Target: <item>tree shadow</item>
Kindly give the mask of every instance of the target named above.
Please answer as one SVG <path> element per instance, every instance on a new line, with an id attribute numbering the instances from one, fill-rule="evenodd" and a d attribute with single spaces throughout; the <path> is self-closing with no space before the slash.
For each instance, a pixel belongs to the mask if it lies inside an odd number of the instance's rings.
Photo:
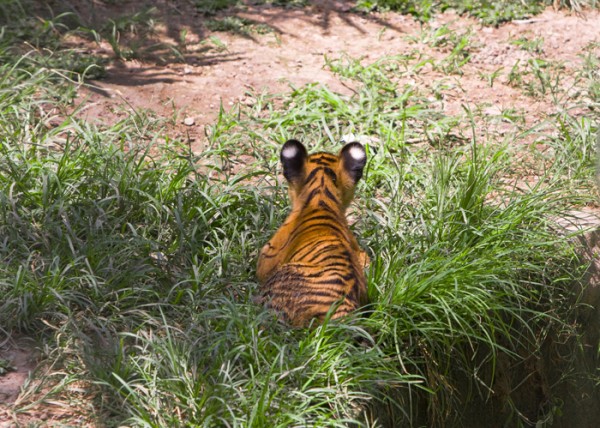
<path id="1" fill-rule="evenodd" d="M 282 36 L 300 38 L 301 34 L 294 31 L 303 25 L 320 28 L 324 35 L 335 33 L 335 24 L 341 21 L 361 34 L 367 34 L 360 22 L 371 21 L 383 28 L 401 32 L 399 28 L 377 15 L 357 12 L 352 8 L 356 2 L 340 0 L 309 0 L 305 6 L 276 5 L 260 0 L 129 0 L 121 1 L 73 0 L 61 1 L 55 0 L 44 8 L 38 8 L 39 13 L 56 17 L 63 13 L 78 21 L 79 33 L 92 44 L 100 40 L 105 47 L 108 42 L 110 49 L 98 49 L 102 55 L 112 57 L 111 71 L 120 75 L 119 62 L 136 59 L 150 66 L 165 66 L 169 64 L 186 63 L 201 67 L 242 59 L 244 52 L 229 52 L 225 43 L 220 42 L 223 32 L 211 30 L 218 23 L 233 18 L 251 25 L 261 25 L 274 33 L 276 38 Z M 129 71 L 127 77 L 122 77 L 122 83 L 134 86 L 159 82 L 169 83 L 169 76 L 148 74 L 136 77 Z M 249 28 L 239 32 L 234 29 L 228 32 L 260 44 L 259 33 Z M 298 25 L 289 26 L 290 19 Z"/>

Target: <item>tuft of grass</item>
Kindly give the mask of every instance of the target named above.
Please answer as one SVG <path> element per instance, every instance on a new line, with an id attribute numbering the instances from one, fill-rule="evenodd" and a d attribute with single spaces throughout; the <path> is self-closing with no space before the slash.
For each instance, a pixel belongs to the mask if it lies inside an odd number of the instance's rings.
<path id="1" fill-rule="evenodd" d="M 540 55 L 544 53 L 544 40 L 542 37 L 538 37 L 530 39 L 525 36 L 522 36 L 517 39 L 510 40 L 510 44 L 516 46 L 530 53 Z"/>
<path id="2" fill-rule="evenodd" d="M 194 4 L 199 12 L 205 15 L 213 15 L 219 11 L 225 10 L 231 7 L 239 4 L 239 0 L 195 0 Z"/>
<path id="3" fill-rule="evenodd" d="M 273 32 L 273 28 L 265 24 L 258 23 L 249 19 L 232 16 L 228 16 L 221 19 L 215 19 L 207 20 L 205 26 L 211 31 L 216 31 L 229 32 L 246 36 L 248 36 L 253 33 L 262 34 Z"/>
<path id="4" fill-rule="evenodd" d="M 525 93 L 532 97 L 539 98 L 543 98 L 550 94 L 552 101 L 556 104 L 560 104 L 566 92 L 562 84 L 565 68 L 563 64 L 538 58 L 528 59 L 525 65 L 521 65 L 520 60 L 518 60 L 511 69 L 508 76 L 508 84 L 515 87 L 523 88 Z"/>
<path id="5" fill-rule="evenodd" d="M 500 76 L 502 71 L 503 71 L 504 67 L 500 67 L 498 68 L 492 72 L 488 73 L 480 72 L 478 73 L 482 80 L 486 80 L 489 85 L 491 89 L 492 88 L 496 79 Z"/>
<path id="6" fill-rule="evenodd" d="M 466 1 L 462 0 L 444 0 L 436 2 L 431 1 L 395 0 L 359 0 L 356 5 L 358 11 L 391 10 L 412 15 L 422 22 L 429 22 L 435 14 L 449 10 L 453 10 L 462 15 L 468 15 L 476 18 L 481 21 L 484 25 L 497 26 L 505 22 L 529 18 L 540 13 L 548 6 L 563 7 L 579 12 L 586 8 L 596 8 L 598 3 L 594 0 L 574 1 L 562 1 L 538 0 L 534 1 L 504 0 L 497 1 L 481 0 Z"/>
<path id="7" fill-rule="evenodd" d="M 3 358 L 0 358 L 0 376 L 2 376 L 12 371 L 16 370 L 14 366 L 12 366 L 11 361 L 8 360 Z"/>
<path id="8" fill-rule="evenodd" d="M 439 2 L 402 0 L 360 0 L 356 7 L 360 10 L 372 10 L 376 9 L 397 11 L 402 13 L 414 15 L 418 19 L 425 22 L 430 20 L 437 12 L 442 12 L 448 9 L 456 10 L 460 14 L 467 14 L 476 18 L 486 25 L 492 25 L 496 26 L 504 22 L 525 18 L 538 14 L 544 9 L 545 5 L 543 1 L 524 2 L 516 0 L 504 0 L 491 2 L 486 0 L 465 1 L 459 0 L 444 0 Z"/>
<path id="9" fill-rule="evenodd" d="M 473 48 L 472 35 L 472 29 L 470 28 L 463 32 L 456 31 L 448 23 L 435 27 L 425 24 L 417 36 L 407 36 L 407 39 L 412 42 L 419 42 L 448 53 L 445 57 L 437 61 L 430 60 L 435 70 L 439 70 L 446 74 L 462 74 L 461 67 L 469 62 Z"/>
<path id="10" fill-rule="evenodd" d="M 97 31 L 94 29 L 86 29 L 95 39 L 98 43 L 103 38 L 109 43 L 116 59 L 127 60 L 147 56 L 150 52 L 162 48 L 161 44 L 149 43 L 150 39 L 153 34 L 156 23 L 155 18 L 157 10 L 153 6 L 136 13 L 123 15 L 113 19 L 109 19 L 105 25 Z"/>
<path id="11" fill-rule="evenodd" d="M 581 56 L 583 63 L 582 70 L 580 71 L 581 77 L 587 82 L 587 97 L 589 101 L 589 108 L 590 108 L 597 112 L 600 111 L 600 52 L 599 54 L 600 47 L 600 43 L 592 43 L 585 48 L 585 52 Z"/>
<path id="12" fill-rule="evenodd" d="M 194 3 L 198 11 L 203 14 L 210 16 L 218 14 L 216 13 L 244 4 L 239 0 L 195 0 Z M 308 0 L 254 0 L 252 4 L 266 4 L 287 7 L 302 7 L 308 4 Z"/>

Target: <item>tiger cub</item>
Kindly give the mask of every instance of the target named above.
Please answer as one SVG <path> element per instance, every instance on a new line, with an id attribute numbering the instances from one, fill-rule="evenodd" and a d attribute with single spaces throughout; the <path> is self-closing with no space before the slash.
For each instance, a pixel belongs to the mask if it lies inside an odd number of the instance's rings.
<path id="1" fill-rule="evenodd" d="M 292 326 L 306 326 L 314 317 L 321 323 L 334 305 L 332 318 L 338 318 L 367 303 L 367 293 L 364 269 L 368 262 L 368 256 L 360 248 L 348 225 L 345 212 L 353 197 L 356 184 L 362 176 L 366 160 L 366 152 L 362 145 L 356 142 L 345 145 L 337 156 L 327 153 L 308 154 L 306 149 L 298 140 L 289 140 L 283 145 L 280 156 L 284 175 L 288 183 L 292 209 L 286 220 L 260 252 L 257 269 L 261 295 L 260 300 L 275 310 Z"/>

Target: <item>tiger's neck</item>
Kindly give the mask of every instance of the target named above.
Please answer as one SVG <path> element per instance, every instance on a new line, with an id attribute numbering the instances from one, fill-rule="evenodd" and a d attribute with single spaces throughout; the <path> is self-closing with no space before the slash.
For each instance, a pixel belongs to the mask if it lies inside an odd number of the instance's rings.
<path id="1" fill-rule="evenodd" d="M 336 218 L 345 219 L 346 206 L 343 205 L 340 197 L 326 187 L 319 187 L 310 190 L 301 195 L 294 203 L 294 207 L 292 211 L 298 215 L 308 212 L 323 211 L 335 216 Z"/>

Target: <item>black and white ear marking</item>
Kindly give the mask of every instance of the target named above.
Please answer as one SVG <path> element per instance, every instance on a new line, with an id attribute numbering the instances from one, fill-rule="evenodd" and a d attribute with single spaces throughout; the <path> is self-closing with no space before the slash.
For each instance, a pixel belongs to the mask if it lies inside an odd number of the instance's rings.
<path id="1" fill-rule="evenodd" d="M 362 144 L 357 142 L 353 142 L 345 145 L 340 152 L 344 168 L 356 184 L 362 176 L 364 167 L 365 167 L 367 158 L 366 152 Z"/>
<path id="2" fill-rule="evenodd" d="M 284 144 L 281 151 L 280 157 L 283 167 L 284 176 L 288 182 L 293 182 L 304 177 L 304 172 L 305 162 L 308 155 L 305 147 L 298 140 L 291 139 Z"/>

